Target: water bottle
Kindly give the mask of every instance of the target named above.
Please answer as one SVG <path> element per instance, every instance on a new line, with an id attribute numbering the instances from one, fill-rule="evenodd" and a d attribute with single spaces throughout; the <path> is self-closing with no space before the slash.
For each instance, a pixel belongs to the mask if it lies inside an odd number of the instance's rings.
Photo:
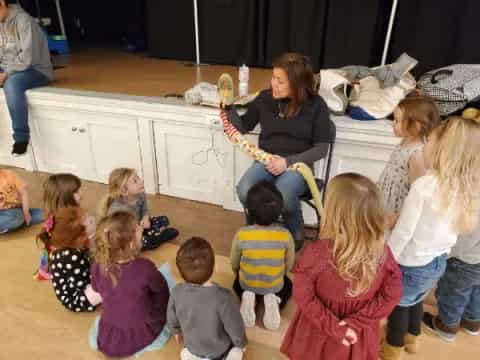
<path id="1" fill-rule="evenodd" d="M 247 65 L 243 64 L 243 65 L 239 67 L 239 96 L 244 96 L 248 95 L 248 91 L 249 73 L 249 69 Z"/>

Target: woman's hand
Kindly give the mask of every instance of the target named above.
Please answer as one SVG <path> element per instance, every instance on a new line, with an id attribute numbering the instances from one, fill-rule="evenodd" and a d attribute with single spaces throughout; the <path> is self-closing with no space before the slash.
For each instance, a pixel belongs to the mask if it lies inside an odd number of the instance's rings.
<path id="1" fill-rule="evenodd" d="M 286 159 L 280 156 L 274 155 L 271 159 L 265 166 L 268 172 L 275 176 L 278 176 L 285 172 L 287 168 L 287 163 Z"/>

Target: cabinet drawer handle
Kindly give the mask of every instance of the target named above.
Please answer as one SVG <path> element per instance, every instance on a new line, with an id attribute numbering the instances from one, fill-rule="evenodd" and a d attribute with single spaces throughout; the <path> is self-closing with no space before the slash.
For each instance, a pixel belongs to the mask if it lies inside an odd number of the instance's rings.
<path id="1" fill-rule="evenodd" d="M 80 128 L 79 131 L 80 133 L 84 133 L 87 131 L 83 128 Z"/>
<path id="2" fill-rule="evenodd" d="M 71 131 L 72 129 L 72 132 L 76 132 L 77 131 L 77 127 L 72 127 Z"/>

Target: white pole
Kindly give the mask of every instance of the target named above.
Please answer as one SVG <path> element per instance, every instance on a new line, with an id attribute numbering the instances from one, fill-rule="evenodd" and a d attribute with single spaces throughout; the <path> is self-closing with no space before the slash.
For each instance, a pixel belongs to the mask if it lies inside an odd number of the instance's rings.
<path id="1" fill-rule="evenodd" d="M 199 35 L 198 16 L 198 7 L 197 0 L 193 0 L 194 8 L 194 18 L 195 34 L 195 38 L 196 58 L 196 64 L 200 66 L 200 51 L 199 47 L 200 47 L 199 39 Z"/>
<path id="2" fill-rule="evenodd" d="M 63 36 L 66 37 L 66 33 L 64 24 L 62 12 L 60 2 L 60 0 L 56 0 L 56 7 L 59 20 L 61 31 Z"/>
<path id="3" fill-rule="evenodd" d="M 385 65 L 388 52 L 390 43 L 391 34 L 393 27 L 393 25 L 395 18 L 398 2 L 398 0 L 394 0 L 392 6 L 387 33 L 384 46 L 382 58 L 381 63 L 382 66 Z"/>

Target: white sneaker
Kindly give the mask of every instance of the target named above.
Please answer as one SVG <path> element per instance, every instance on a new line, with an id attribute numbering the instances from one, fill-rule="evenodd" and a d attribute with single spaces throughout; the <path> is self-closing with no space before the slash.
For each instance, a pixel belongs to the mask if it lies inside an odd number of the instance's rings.
<path id="1" fill-rule="evenodd" d="M 269 330 L 275 331 L 280 327 L 280 323 L 281 319 L 279 308 L 279 304 L 282 300 L 274 294 L 268 294 L 264 296 L 265 311 L 263 321 L 265 327 Z"/>
<path id="2" fill-rule="evenodd" d="M 184 347 L 181 352 L 180 357 L 181 360 L 206 360 L 208 359 L 201 358 L 191 353 L 190 352 L 187 348 Z"/>
<path id="3" fill-rule="evenodd" d="M 254 327 L 256 322 L 255 305 L 255 294 L 250 291 L 244 291 L 242 294 L 242 300 L 240 308 L 240 312 L 244 322 L 245 327 Z"/>
<path id="4" fill-rule="evenodd" d="M 244 349 L 237 347 L 233 347 L 228 354 L 225 359 L 226 360 L 241 360 L 243 359 Z"/>

